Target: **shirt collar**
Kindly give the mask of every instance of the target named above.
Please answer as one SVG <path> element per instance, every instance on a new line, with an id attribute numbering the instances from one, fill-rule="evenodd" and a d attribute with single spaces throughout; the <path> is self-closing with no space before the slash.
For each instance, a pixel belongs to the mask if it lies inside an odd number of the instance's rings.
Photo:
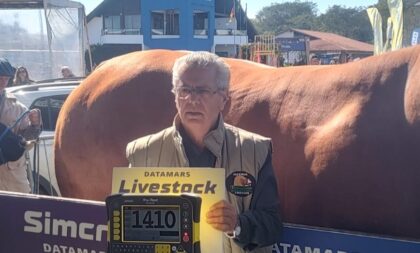
<path id="1" fill-rule="evenodd" d="M 221 158 L 223 146 L 224 141 L 225 131 L 224 123 L 222 114 L 220 112 L 218 119 L 217 125 L 215 129 L 212 130 L 208 133 L 207 134 L 204 139 L 204 144 L 206 148 L 218 158 Z M 175 117 L 174 121 L 173 126 L 176 129 L 174 138 L 178 143 L 182 143 L 182 139 L 181 135 L 179 131 L 181 125 L 181 121 L 179 116 L 178 113 Z"/>

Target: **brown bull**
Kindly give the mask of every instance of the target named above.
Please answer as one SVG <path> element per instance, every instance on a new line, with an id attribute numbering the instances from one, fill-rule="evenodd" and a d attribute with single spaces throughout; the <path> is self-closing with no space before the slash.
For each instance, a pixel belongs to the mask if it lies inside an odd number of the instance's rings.
<path id="1" fill-rule="evenodd" d="M 311 66 L 276 69 L 240 60 L 226 59 L 232 70 L 230 101 L 225 112 L 226 121 L 239 127 L 271 137 L 274 145 L 274 162 L 285 221 L 289 222 L 416 238 L 420 240 L 420 46 L 348 64 L 332 66 Z M 112 168 L 116 166 L 126 166 L 125 146 L 132 139 L 155 132 L 170 125 L 176 111 L 171 88 L 171 68 L 175 59 L 185 53 L 161 50 L 134 53 L 109 60 L 92 73 L 69 97 L 60 114 L 57 126 L 55 148 L 56 172 L 61 191 L 64 196 L 101 200 L 110 193 Z"/>

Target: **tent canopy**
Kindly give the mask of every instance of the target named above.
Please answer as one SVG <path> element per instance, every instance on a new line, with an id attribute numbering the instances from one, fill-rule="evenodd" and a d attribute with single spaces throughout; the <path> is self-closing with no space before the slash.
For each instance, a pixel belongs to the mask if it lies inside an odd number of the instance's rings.
<path id="1" fill-rule="evenodd" d="M 61 77 L 61 67 L 68 66 L 76 76 L 85 76 L 85 51 L 89 52 L 89 44 L 87 40 L 87 30 L 86 28 L 84 6 L 79 2 L 64 0 L 0 0 L 0 57 L 7 58 L 14 67 L 23 66 L 27 68 L 31 79 L 36 81 Z"/>

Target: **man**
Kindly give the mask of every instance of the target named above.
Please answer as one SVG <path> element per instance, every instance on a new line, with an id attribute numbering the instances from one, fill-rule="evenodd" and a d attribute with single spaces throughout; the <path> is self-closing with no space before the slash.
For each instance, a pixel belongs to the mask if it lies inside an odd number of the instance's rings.
<path id="1" fill-rule="evenodd" d="M 216 229 L 225 232 L 224 252 L 271 252 L 273 244 L 279 240 L 282 227 L 276 183 L 271 161 L 271 140 L 224 123 L 221 113 L 228 99 L 228 95 L 230 76 L 229 67 L 219 58 L 213 54 L 205 52 L 194 52 L 180 58 L 174 63 L 172 80 L 177 112 L 173 126 L 162 131 L 133 141 L 127 145 L 127 157 L 131 167 L 139 166 L 160 167 L 220 167 L 225 168 L 226 172 L 227 197 L 229 201 L 221 201 L 213 205 L 206 215 L 208 223 Z"/>
<path id="2" fill-rule="evenodd" d="M 310 65 L 320 65 L 320 61 L 318 57 L 319 56 L 313 55 L 311 56 Z"/>
<path id="3" fill-rule="evenodd" d="M 70 78 L 75 77 L 75 76 L 71 70 L 68 66 L 63 66 L 61 69 L 62 77 L 65 78 Z"/>
<path id="4" fill-rule="evenodd" d="M 27 108 L 16 100 L 12 95 L 4 92 L 10 78 L 12 78 L 14 74 L 13 69 L 9 62 L 5 58 L 0 58 L 0 123 L 8 127 L 15 126 L 10 130 L 17 134 L 21 135 L 27 139 L 33 139 L 40 135 L 41 127 L 41 120 L 39 110 L 32 110 L 18 122 L 17 121 L 27 110 Z M 26 169 L 26 161 L 24 155 L 21 155 L 20 158 L 15 161 L 8 161 L 0 165 L 0 190 L 21 192 L 26 193 L 30 193 L 31 189 L 28 180 Z M 19 142 L 23 139 L 16 138 Z M 7 145 L 9 149 L 13 146 Z M 5 149 L 3 154 L 7 153 Z M 6 141 L 4 139 L 0 141 Z"/>

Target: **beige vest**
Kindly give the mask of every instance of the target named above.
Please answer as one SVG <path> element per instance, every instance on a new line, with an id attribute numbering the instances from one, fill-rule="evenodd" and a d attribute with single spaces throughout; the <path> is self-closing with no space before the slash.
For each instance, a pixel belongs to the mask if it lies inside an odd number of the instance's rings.
<path id="1" fill-rule="evenodd" d="M 258 181 L 258 173 L 265 161 L 268 154 L 271 150 L 271 140 L 267 138 L 235 127 L 224 123 L 221 116 L 217 128 L 207 134 L 204 141 L 205 145 L 216 157 L 216 163 L 215 167 L 225 168 L 226 172 L 226 177 L 236 171 L 243 171 L 252 175 Z M 189 165 L 182 142 L 182 138 L 177 130 L 177 126 L 179 126 L 179 117 L 175 118 L 174 125 L 157 133 L 134 140 L 127 145 L 126 151 L 127 158 L 131 167 L 189 167 Z M 241 213 L 249 209 L 252 196 L 239 197 L 227 192 L 227 199 L 237 208 L 237 212 Z M 231 240 L 226 237 L 224 244 L 224 253 L 241 253 L 245 251 L 240 248 Z M 251 251 L 261 253 L 272 252 L 272 246 Z"/>

